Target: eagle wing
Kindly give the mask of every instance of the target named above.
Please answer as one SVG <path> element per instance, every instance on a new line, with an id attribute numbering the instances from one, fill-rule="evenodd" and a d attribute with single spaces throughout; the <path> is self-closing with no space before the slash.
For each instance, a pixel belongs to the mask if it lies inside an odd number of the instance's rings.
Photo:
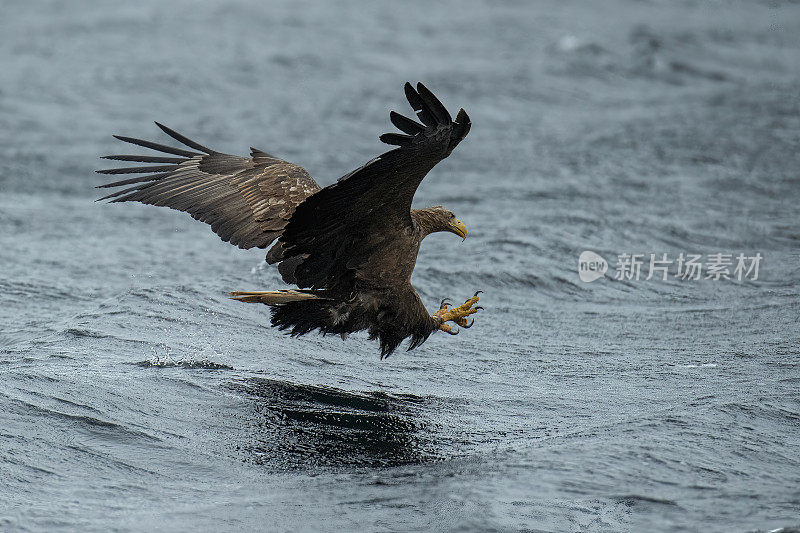
<path id="1" fill-rule="evenodd" d="M 160 124 L 155 123 L 167 134 L 195 151 L 172 147 L 130 137 L 114 136 L 119 140 L 175 156 L 110 155 L 103 158 L 121 161 L 130 161 L 155 164 L 151 166 L 117 168 L 96 171 L 103 174 L 146 174 L 99 186 L 103 188 L 132 185 L 100 199 L 114 202 L 137 201 L 145 204 L 164 206 L 189 213 L 194 218 L 210 225 L 212 230 L 225 241 L 244 249 L 256 247 L 265 248 L 280 235 L 298 205 L 311 195 L 320 190 L 319 186 L 303 168 L 252 148 L 250 158 L 220 153 L 207 148 Z"/>
<path id="2" fill-rule="evenodd" d="M 324 289 L 349 289 L 356 270 L 379 248 L 385 246 L 392 237 L 413 227 L 410 211 L 414 194 L 425 175 L 439 162 L 448 156 L 469 131 L 471 124 L 468 116 L 462 108 L 454 121 L 442 103 L 420 82 L 416 89 L 409 83 L 405 83 L 405 94 L 421 123 L 394 112 L 390 112 L 390 120 L 404 134 L 388 133 L 381 136 L 381 141 L 398 147 L 372 160 L 306 199 L 295 211 L 276 245 L 267 256 L 269 263 L 281 261 L 280 269 L 285 281 L 295 283 L 301 288 Z"/>

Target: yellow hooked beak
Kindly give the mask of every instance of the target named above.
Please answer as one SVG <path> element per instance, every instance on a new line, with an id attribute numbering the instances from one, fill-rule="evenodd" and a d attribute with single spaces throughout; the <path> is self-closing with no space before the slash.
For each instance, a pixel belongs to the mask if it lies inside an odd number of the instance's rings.
<path id="1" fill-rule="evenodd" d="M 450 223 L 450 231 L 462 237 L 462 242 L 466 239 L 467 233 L 467 228 L 464 223 L 457 219 Z"/>

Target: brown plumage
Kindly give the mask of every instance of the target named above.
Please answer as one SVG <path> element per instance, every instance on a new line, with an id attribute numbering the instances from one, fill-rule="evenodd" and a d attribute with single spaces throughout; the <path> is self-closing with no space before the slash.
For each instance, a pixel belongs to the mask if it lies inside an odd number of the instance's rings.
<path id="1" fill-rule="evenodd" d="M 152 166 L 99 170 L 106 174 L 146 174 L 100 187 L 130 186 L 102 198 L 115 202 L 134 201 L 181 210 L 206 223 L 224 240 L 243 248 L 265 248 L 277 240 L 266 256 L 268 263 L 276 263 L 285 282 L 297 285 L 298 290 L 232 293 L 237 300 L 271 305 L 273 325 L 296 336 L 318 329 L 321 333 L 342 335 L 365 329 L 380 342 L 382 358 L 389 355 L 404 339 L 410 337 L 409 350 L 421 345 L 437 328 L 452 333 L 448 320 L 467 328 L 466 316 L 475 312 L 476 296 L 462 306 L 449 310 L 444 304 L 436 314 L 429 314 L 410 282 L 422 238 L 436 231 L 450 231 L 466 238 L 466 227 L 448 210 L 442 207 L 411 210 L 413 196 L 424 176 L 466 136 L 472 124 L 462 108 L 454 121 L 439 100 L 421 83 L 415 88 L 406 83 L 405 94 L 421 123 L 391 111 L 390 120 L 404 134 L 388 133 L 381 136 L 383 142 L 397 146 L 322 189 L 303 168 L 252 148 L 250 158 L 217 153 L 156 122 L 163 131 L 194 151 L 126 137 L 117 139 L 165 153 L 171 157 L 124 155 L 104 158 L 156 164 Z"/>

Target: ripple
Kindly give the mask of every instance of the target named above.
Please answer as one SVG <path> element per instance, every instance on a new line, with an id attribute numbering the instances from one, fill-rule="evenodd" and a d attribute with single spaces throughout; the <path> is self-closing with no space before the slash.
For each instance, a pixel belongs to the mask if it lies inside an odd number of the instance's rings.
<path id="1" fill-rule="evenodd" d="M 420 418 L 421 410 L 429 400 L 411 395 L 392 395 L 382 392 L 354 392 L 325 386 L 303 385 L 261 378 L 251 378 L 231 383 L 230 389 L 248 396 L 254 412 L 249 421 L 251 440 L 242 450 L 248 461 L 274 468 L 286 469 L 317 467 L 370 466 L 393 466 L 438 460 L 426 423 Z"/>
<path id="2" fill-rule="evenodd" d="M 93 416 L 68 413 L 49 408 L 3 394 L 19 408 L 22 413 L 33 415 L 44 420 L 51 419 L 59 419 L 68 422 L 76 428 L 83 428 L 92 431 L 102 432 L 108 436 L 115 435 L 118 439 L 140 438 L 159 442 L 159 438 L 139 430 L 134 430 L 122 424 Z M 53 400 L 64 402 L 58 397 Z"/>

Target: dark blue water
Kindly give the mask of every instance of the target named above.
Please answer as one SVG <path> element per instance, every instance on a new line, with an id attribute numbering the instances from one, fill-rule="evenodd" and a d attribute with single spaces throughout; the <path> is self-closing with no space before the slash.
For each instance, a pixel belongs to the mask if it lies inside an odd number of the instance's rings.
<path id="1" fill-rule="evenodd" d="M 759 531 L 800 526 L 800 290 L 800 150 L 800 5 L 781 2 L 614 2 L 336 4 L 329 6 L 299 2 L 5 2 L 0 20 L 0 530 L 148 530 Z M 376 345 L 365 337 L 292 339 L 268 327 L 267 308 L 229 301 L 227 291 L 284 287 L 260 251 L 239 251 L 184 214 L 148 206 L 96 204 L 100 155 L 124 151 L 110 133 L 166 140 L 150 121 L 160 121 L 219 151 L 245 155 L 251 145 L 301 164 L 324 186 L 381 152 L 390 109 L 407 112 L 402 83 L 423 80 L 451 109 L 466 108 L 474 124 L 468 139 L 422 183 L 416 205 L 445 204 L 467 224 L 471 236 L 462 244 L 454 235 L 431 235 L 423 245 L 413 282 L 431 310 L 443 296 L 461 301 L 480 288 L 485 311 L 460 336 L 435 335 L 419 349 L 380 361 Z M 622 253 L 763 255 L 758 280 L 667 279 L 614 280 L 616 257 Z M 606 277 L 586 284 L 577 277 L 578 254 L 592 249 L 610 262 Z"/>

